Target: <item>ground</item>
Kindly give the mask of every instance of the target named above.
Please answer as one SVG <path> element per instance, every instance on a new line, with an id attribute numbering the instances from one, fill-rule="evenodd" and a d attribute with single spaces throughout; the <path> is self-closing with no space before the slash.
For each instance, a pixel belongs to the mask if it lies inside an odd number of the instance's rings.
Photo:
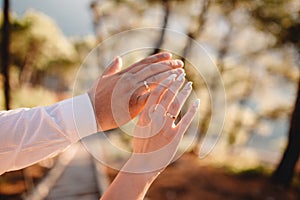
<path id="1" fill-rule="evenodd" d="M 197 200 L 201 199 L 206 200 L 218 200 L 222 199 L 239 200 L 295 200 L 300 199 L 300 191 L 294 188 L 287 189 L 285 188 L 277 187 L 270 183 L 268 177 L 261 174 L 242 174 L 234 174 L 223 168 L 217 168 L 201 163 L 203 162 L 193 155 L 189 154 L 186 154 L 177 161 L 168 167 L 157 179 L 152 185 L 146 196 L 146 200 Z M 111 169 L 108 169 L 108 173 L 111 181 L 117 172 Z"/>
<path id="2" fill-rule="evenodd" d="M 42 167 L 40 165 L 36 164 L 25 169 L 11 172 L 1 175 L 0 182 L 0 200 L 17 200 L 21 199 L 22 195 L 29 191 L 44 177 L 48 170 L 48 168 Z"/>
<path id="3" fill-rule="evenodd" d="M 202 160 L 191 154 L 184 154 L 181 158 L 167 168 L 152 185 L 144 200 L 197 200 L 201 199 L 206 200 L 219 200 L 223 199 L 236 200 L 295 200 L 300 199 L 300 190 L 294 187 L 289 189 L 285 188 L 277 187 L 271 184 L 267 176 L 260 173 L 233 173 L 226 168 L 221 167 L 217 168 L 210 165 Z M 2 175 L 0 181 L 0 200 L 12 200 L 21 199 L 22 195 L 30 188 L 34 187 L 40 178 L 41 178 L 47 173 L 47 169 L 37 165 L 26 168 L 27 180 L 25 184 L 24 179 L 24 171 L 18 171 Z M 117 171 L 108 168 L 106 171 L 111 181 L 117 173 Z"/>

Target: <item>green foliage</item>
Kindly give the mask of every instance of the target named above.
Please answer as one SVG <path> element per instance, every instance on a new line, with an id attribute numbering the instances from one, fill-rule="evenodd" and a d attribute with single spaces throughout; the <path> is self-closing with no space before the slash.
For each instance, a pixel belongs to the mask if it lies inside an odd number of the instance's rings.
<path id="1" fill-rule="evenodd" d="M 225 167 L 226 170 L 229 174 L 236 175 L 243 178 L 252 178 L 259 177 L 270 174 L 270 169 L 263 165 L 257 165 L 257 166 L 250 168 L 238 169 L 228 166 Z"/>
<path id="2" fill-rule="evenodd" d="M 11 64 L 18 67 L 20 70 L 20 77 L 21 83 L 25 83 L 32 82 L 33 77 L 39 75 L 48 73 L 50 71 L 67 71 L 69 67 L 79 62 L 79 58 L 76 50 L 73 45 L 63 34 L 51 18 L 42 13 L 30 10 L 26 12 L 26 14 L 21 18 L 11 16 L 11 40 L 10 47 L 11 59 Z"/>
<path id="3" fill-rule="evenodd" d="M 267 169 L 263 166 L 258 166 L 255 168 L 245 169 L 237 173 L 237 175 L 238 175 L 244 178 L 249 178 L 258 177 L 266 174 L 267 173 Z"/>
<path id="4" fill-rule="evenodd" d="M 45 88 L 41 87 L 30 88 L 28 87 L 20 87 L 22 88 L 15 89 L 13 93 L 12 94 L 12 109 L 16 108 L 25 107 L 32 107 L 49 105 L 54 103 L 58 100 L 55 94 L 49 91 L 45 90 Z M 3 103 L 3 93 L 1 89 L 0 91 L 0 110 L 1 110 L 5 109 L 2 107 Z"/>

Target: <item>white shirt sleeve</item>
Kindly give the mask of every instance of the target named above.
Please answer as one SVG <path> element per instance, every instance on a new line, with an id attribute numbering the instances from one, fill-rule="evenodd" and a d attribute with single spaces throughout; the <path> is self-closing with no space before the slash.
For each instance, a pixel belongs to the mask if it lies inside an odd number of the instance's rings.
<path id="1" fill-rule="evenodd" d="M 50 106 L 27 109 L 26 108 L 8 111 L 0 111 L 0 175 L 8 171 L 15 170 L 26 167 L 44 159 L 55 155 L 63 150 L 71 144 L 79 140 L 84 137 L 97 132 L 97 126 L 93 108 L 88 95 L 84 94 L 73 98 L 62 101 Z"/>

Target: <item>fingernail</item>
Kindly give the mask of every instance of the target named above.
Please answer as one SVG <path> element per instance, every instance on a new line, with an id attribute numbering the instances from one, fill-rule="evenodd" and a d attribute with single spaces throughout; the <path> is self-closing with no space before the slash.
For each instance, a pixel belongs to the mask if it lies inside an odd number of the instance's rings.
<path id="1" fill-rule="evenodd" d="M 184 70 L 180 68 L 176 69 L 175 68 L 175 73 L 179 74 L 178 75 L 185 72 L 184 71 Z"/>
<path id="2" fill-rule="evenodd" d="M 200 101 L 200 99 L 196 99 L 196 101 L 194 103 L 194 107 L 199 107 Z"/>
<path id="3" fill-rule="evenodd" d="M 181 73 L 177 79 L 178 81 L 182 81 L 184 79 L 185 75 L 185 73 Z"/>
<path id="4" fill-rule="evenodd" d="M 114 62 L 117 63 L 121 62 L 121 58 L 118 56 L 116 56 Z"/>
<path id="5" fill-rule="evenodd" d="M 186 85 L 188 85 L 185 87 L 192 88 L 192 85 L 193 83 L 189 81 Z"/>
<path id="6" fill-rule="evenodd" d="M 161 55 L 165 58 L 166 58 L 170 57 L 171 59 L 172 55 L 173 54 L 166 52 L 165 52 Z"/>
<path id="7" fill-rule="evenodd" d="M 175 60 L 176 65 L 181 66 L 183 66 L 184 65 L 182 61 L 180 60 Z"/>

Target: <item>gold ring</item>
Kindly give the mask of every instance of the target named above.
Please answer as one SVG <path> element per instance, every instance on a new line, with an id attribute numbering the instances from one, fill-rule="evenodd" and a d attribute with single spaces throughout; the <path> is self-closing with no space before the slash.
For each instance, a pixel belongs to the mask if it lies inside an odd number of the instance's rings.
<path id="1" fill-rule="evenodd" d="M 168 112 L 167 111 L 166 116 L 167 116 L 171 119 L 176 119 L 176 116 L 173 115 Z"/>
<path id="2" fill-rule="evenodd" d="M 144 81 L 143 83 L 147 91 L 150 92 L 150 88 L 147 82 L 148 81 Z"/>

